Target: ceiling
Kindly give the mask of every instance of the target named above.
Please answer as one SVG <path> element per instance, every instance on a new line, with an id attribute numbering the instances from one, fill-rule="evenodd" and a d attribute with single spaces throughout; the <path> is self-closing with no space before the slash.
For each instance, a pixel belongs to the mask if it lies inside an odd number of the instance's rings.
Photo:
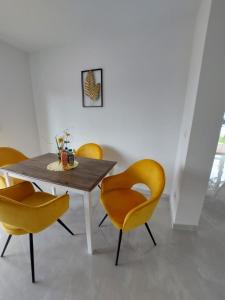
<path id="1" fill-rule="evenodd" d="M 133 28 L 134 21 L 138 29 L 147 31 L 154 27 L 154 20 L 160 18 L 164 22 L 171 22 L 177 18 L 186 18 L 195 15 L 201 0 L 103 0 L 0 0 L 0 39 L 26 51 L 32 51 L 49 48 L 50 47 L 63 46 L 69 43 L 78 43 L 81 35 L 92 36 L 101 35 L 103 39 L 105 34 L 117 35 L 117 33 L 132 34 L 129 29 L 132 22 Z"/>

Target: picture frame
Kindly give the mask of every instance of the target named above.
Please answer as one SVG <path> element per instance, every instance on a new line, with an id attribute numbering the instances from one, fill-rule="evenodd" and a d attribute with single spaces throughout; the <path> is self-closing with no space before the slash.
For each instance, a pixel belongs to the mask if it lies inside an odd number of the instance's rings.
<path id="1" fill-rule="evenodd" d="M 85 107 L 90 108 L 99 107 L 103 107 L 103 69 L 101 68 L 97 68 L 95 69 L 85 70 L 81 71 L 81 77 L 82 97 L 82 106 Z"/>

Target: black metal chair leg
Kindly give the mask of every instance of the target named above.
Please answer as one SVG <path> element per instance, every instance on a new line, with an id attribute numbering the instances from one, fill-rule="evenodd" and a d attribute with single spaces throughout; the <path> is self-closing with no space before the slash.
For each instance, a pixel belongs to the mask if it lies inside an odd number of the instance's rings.
<path id="1" fill-rule="evenodd" d="M 12 236 L 13 235 L 9 235 L 7 239 L 6 243 L 3 250 L 1 254 L 1 257 L 3 257 L 6 250 L 9 242 Z"/>
<path id="2" fill-rule="evenodd" d="M 57 220 L 59 224 L 65 228 L 71 235 L 75 235 L 74 234 L 63 222 L 59 219 Z"/>
<path id="3" fill-rule="evenodd" d="M 118 264 L 119 255 L 120 251 L 120 247 L 122 238 L 122 228 L 119 233 L 119 237 L 118 244 L 117 253 L 115 265 L 117 266 Z"/>
<path id="4" fill-rule="evenodd" d="M 43 190 L 34 182 L 31 183 L 40 191 L 43 192 Z"/>
<path id="5" fill-rule="evenodd" d="M 33 242 L 33 234 L 31 233 L 29 233 L 30 250 L 30 256 L 31 264 L 31 268 L 32 282 L 35 283 L 35 276 L 34 261 L 34 257 Z"/>
<path id="6" fill-rule="evenodd" d="M 147 223 L 145 223 L 145 225 L 147 229 L 147 231 L 148 231 L 155 246 L 157 245 L 153 236 L 149 227 Z"/>
<path id="7" fill-rule="evenodd" d="M 106 214 L 101 221 L 98 226 L 100 227 L 107 217 L 109 215 Z"/>

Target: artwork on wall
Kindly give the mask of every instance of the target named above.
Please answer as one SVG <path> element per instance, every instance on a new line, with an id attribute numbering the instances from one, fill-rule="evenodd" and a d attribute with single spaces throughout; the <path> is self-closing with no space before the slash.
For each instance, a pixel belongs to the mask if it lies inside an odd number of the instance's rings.
<path id="1" fill-rule="evenodd" d="M 94 69 L 81 71 L 81 75 L 82 93 L 82 103 L 83 107 L 103 107 L 103 71 L 100 67 L 99 69 Z"/>

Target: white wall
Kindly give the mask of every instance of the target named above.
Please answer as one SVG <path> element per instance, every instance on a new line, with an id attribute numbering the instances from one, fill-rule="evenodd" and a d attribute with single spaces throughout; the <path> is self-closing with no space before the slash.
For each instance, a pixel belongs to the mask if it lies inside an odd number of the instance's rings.
<path id="1" fill-rule="evenodd" d="M 184 109 L 182 119 L 177 150 L 175 167 L 174 170 L 174 175 L 171 193 L 171 202 L 170 200 L 172 219 L 174 223 L 175 217 L 180 196 L 180 189 L 183 173 L 185 167 L 192 126 L 199 84 L 199 81 L 202 64 L 203 56 L 205 47 L 205 43 L 208 26 L 209 18 L 211 7 L 211 0 L 202 0 L 199 11 L 197 17 L 196 27 L 195 27 L 190 65 L 187 86 Z"/>
<path id="2" fill-rule="evenodd" d="M 40 147 L 35 114 L 33 100 L 28 54 L 9 45 L 1 41 L 0 42 L 0 146 L 11 146 L 23 152 L 28 155 L 35 155 L 40 152 Z"/>
<path id="3" fill-rule="evenodd" d="M 42 151 L 55 151 L 54 136 L 65 128 L 69 128 L 73 135 L 73 143 L 75 147 L 86 142 L 92 141 L 102 144 L 105 149 L 106 158 L 118 160 L 120 169 L 136 160 L 147 157 L 156 159 L 162 163 L 166 170 L 167 180 L 166 193 L 170 192 L 171 183 L 175 159 L 179 130 L 184 103 L 194 27 L 199 1 L 194 0 L 188 1 L 173 0 L 169 1 L 160 0 L 158 1 L 141 1 L 138 6 L 136 1 L 124 1 L 119 4 L 111 1 L 111 9 L 106 10 L 103 2 L 101 6 L 89 5 L 85 12 L 85 20 L 83 28 L 78 26 L 74 43 L 61 48 L 54 48 L 33 53 L 30 58 L 35 106 Z M 82 108 L 80 74 L 81 70 L 96 67 L 102 67 L 104 71 L 104 108 Z"/>
<path id="4" fill-rule="evenodd" d="M 189 99 L 195 104 L 191 107 L 191 112 L 188 110 L 184 112 L 184 119 L 192 118 L 191 119 L 187 128 L 188 134 L 188 146 L 184 148 L 186 152 L 186 157 L 184 165 L 181 160 L 181 179 L 178 187 L 180 191 L 179 196 L 175 204 L 174 219 L 175 225 L 192 225 L 197 226 L 198 224 L 204 200 L 216 148 L 223 118 L 225 107 L 225 87 L 224 83 L 225 75 L 225 62 L 224 58 L 225 48 L 225 37 L 224 33 L 225 27 L 225 4 L 224 0 L 204 0 L 203 4 L 201 17 L 207 16 L 210 12 L 203 57 L 198 59 L 203 61 L 200 70 L 196 69 L 197 75 L 193 74 L 197 82 L 197 91 L 194 83 L 194 93 L 191 93 L 195 99 Z M 194 52 L 195 56 L 199 52 Z M 187 126 L 189 122 L 185 122 Z"/>

